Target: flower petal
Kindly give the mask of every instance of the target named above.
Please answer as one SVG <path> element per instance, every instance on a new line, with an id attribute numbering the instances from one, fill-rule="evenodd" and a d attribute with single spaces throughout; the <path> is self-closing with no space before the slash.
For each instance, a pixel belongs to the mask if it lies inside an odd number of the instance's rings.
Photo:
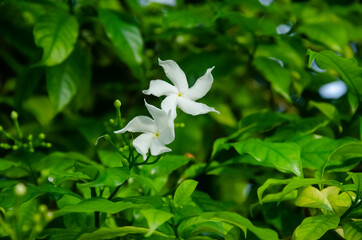
<path id="1" fill-rule="evenodd" d="M 144 116 L 140 116 L 133 118 L 124 128 L 117 131 L 114 131 L 114 133 L 123 133 L 127 131 L 130 132 L 147 132 L 151 133 L 156 132 L 157 128 L 155 121 L 148 117 Z"/>
<path id="2" fill-rule="evenodd" d="M 150 148 L 151 150 L 151 155 L 155 156 L 158 155 L 159 155 L 165 152 L 169 152 L 172 151 L 172 150 L 164 145 L 157 140 L 159 139 L 155 139 L 154 142 L 153 140 Z"/>
<path id="3" fill-rule="evenodd" d="M 150 133 L 140 134 L 133 142 L 133 145 L 138 153 L 142 155 L 143 156 L 143 160 L 146 160 L 148 151 L 154 140 L 156 140 L 154 134 Z"/>
<path id="4" fill-rule="evenodd" d="M 143 94 L 149 95 L 153 95 L 157 97 L 159 97 L 165 95 L 169 95 L 173 93 L 176 94 L 178 93 L 178 89 L 172 85 L 162 80 L 152 80 L 150 83 L 149 89 L 145 90 L 142 91 Z"/>
<path id="5" fill-rule="evenodd" d="M 192 100 L 197 100 L 201 98 L 206 95 L 206 94 L 210 89 L 214 80 L 212 75 L 211 72 L 214 68 L 214 67 L 207 69 L 206 73 L 196 81 L 196 83 L 188 90 L 184 93 L 184 96 Z"/>
<path id="6" fill-rule="evenodd" d="M 157 59 L 159 60 L 159 64 L 164 70 L 166 75 L 169 79 L 175 86 L 179 91 L 180 92 L 184 92 L 188 89 L 188 85 L 186 77 L 184 73 L 178 65 L 177 63 L 172 60 L 168 60 L 162 61 L 161 59 Z"/>
<path id="7" fill-rule="evenodd" d="M 149 104 L 148 104 L 145 99 L 145 104 L 148 110 L 152 116 L 155 122 L 159 136 L 160 141 L 164 144 L 167 144 L 173 141 L 175 137 L 174 128 L 174 118 L 171 117 L 171 113 L 170 111 L 166 112 L 165 110 L 159 109 Z"/>
<path id="8" fill-rule="evenodd" d="M 210 112 L 216 112 L 220 114 L 220 113 L 213 108 L 201 103 L 196 102 L 186 98 L 182 98 L 182 97 L 178 99 L 178 105 L 180 109 L 184 112 L 194 116 L 196 115 L 203 114 Z"/>
<path id="9" fill-rule="evenodd" d="M 171 116 L 174 120 L 176 118 L 177 114 L 176 110 L 178 98 L 180 98 L 175 94 L 173 94 L 168 96 L 162 101 L 161 106 L 162 110 L 166 111 L 167 112 L 171 112 Z"/>

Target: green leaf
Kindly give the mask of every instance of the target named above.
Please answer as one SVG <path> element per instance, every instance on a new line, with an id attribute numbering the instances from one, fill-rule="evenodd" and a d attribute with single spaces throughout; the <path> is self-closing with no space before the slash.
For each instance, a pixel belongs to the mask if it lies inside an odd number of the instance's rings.
<path id="1" fill-rule="evenodd" d="M 362 173 L 348 173 L 349 177 L 345 180 L 349 180 L 351 177 L 356 188 L 356 193 L 358 197 L 361 197 L 362 195 Z"/>
<path id="2" fill-rule="evenodd" d="M 14 166 L 16 167 L 20 166 L 21 162 L 17 162 L 9 161 L 4 159 L 0 159 L 0 171 L 3 171 Z"/>
<path id="3" fill-rule="evenodd" d="M 110 11 L 102 9 L 98 9 L 99 20 L 103 24 L 107 36 L 111 41 L 115 47 L 117 52 L 119 56 L 125 63 L 129 65 L 133 73 L 136 77 L 140 77 L 140 72 L 137 71 L 142 71 L 140 65 L 143 61 L 142 53 L 143 49 L 143 40 L 140 31 L 137 26 L 128 22 L 124 20 L 114 13 Z"/>
<path id="4" fill-rule="evenodd" d="M 66 14 L 51 12 L 39 18 L 36 23 L 33 30 L 34 38 L 36 45 L 43 48 L 44 50 L 41 62 L 38 64 L 43 64 L 49 66 L 53 66 L 58 64 L 64 61 L 69 55 L 73 51 L 74 45 L 77 39 L 79 26 L 76 17 Z"/>
<path id="5" fill-rule="evenodd" d="M 323 69 L 332 69 L 340 74 L 342 78 L 353 92 L 355 94 L 361 99 L 362 93 L 362 68 L 358 66 L 357 60 L 353 58 L 344 58 L 339 56 L 332 51 L 326 50 L 315 55 L 316 62 L 319 67 Z M 313 51 L 308 51 L 311 52 Z"/>
<path id="6" fill-rule="evenodd" d="M 77 240 L 91 240 L 108 239 L 112 239 L 112 238 L 124 236 L 128 234 L 146 234 L 149 230 L 145 228 L 130 226 L 123 226 L 125 227 L 111 228 L 106 228 L 102 227 L 95 231 L 91 233 L 85 233 L 80 236 Z M 168 236 L 160 232 L 155 231 L 154 230 L 153 235 L 170 239 L 175 238 L 171 236 Z"/>
<path id="7" fill-rule="evenodd" d="M 288 172 L 296 174 L 298 176 L 302 176 L 302 166 L 300 156 L 300 150 L 298 145 L 294 143 L 280 143 L 264 142 L 258 139 L 248 139 L 248 140 L 231 144 L 239 154 L 249 154 L 261 165 L 269 167 L 273 167 L 277 169 L 282 172 Z"/>
<path id="8" fill-rule="evenodd" d="M 315 175 L 316 178 L 322 178 L 321 172 L 323 172 L 324 166 L 329 160 L 330 155 L 337 149 L 341 146 L 350 143 L 355 142 L 355 140 L 348 138 L 344 138 L 337 140 L 332 139 L 324 137 L 317 135 L 307 135 L 292 140 L 299 145 L 301 150 L 301 157 L 303 165 L 303 168 L 310 168 L 316 170 Z"/>
<path id="9" fill-rule="evenodd" d="M 288 124 L 278 127 L 272 137 L 266 138 L 269 141 L 284 141 L 289 140 L 290 142 L 290 139 L 296 136 L 301 136 L 315 132 L 317 129 L 326 126 L 329 122 L 330 121 L 319 117 L 309 117 L 311 118 L 307 118 L 297 119 Z"/>
<path id="10" fill-rule="evenodd" d="M 305 218 L 303 221 L 296 229 L 293 235 L 293 240 L 315 240 L 319 239 L 329 230 L 334 229 L 338 226 L 340 219 L 338 216 L 332 215 L 318 215 L 320 216 L 316 216 Z"/>
<path id="11" fill-rule="evenodd" d="M 80 185 L 83 187 L 100 187 L 104 186 L 111 187 L 116 187 L 123 184 L 129 177 L 130 175 L 129 170 L 126 168 L 116 167 L 118 168 L 108 168 L 100 172 L 100 176 L 93 181 L 88 183 L 82 184 Z"/>
<path id="12" fill-rule="evenodd" d="M 174 196 L 174 202 L 175 206 L 179 206 L 187 203 L 195 189 L 198 183 L 199 182 L 197 182 L 193 180 L 186 180 L 182 182 L 176 190 Z"/>
<path id="13" fill-rule="evenodd" d="M 146 218 L 149 228 L 149 230 L 146 234 L 145 237 L 147 237 L 151 236 L 156 229 L 175 215 L 172 214 L 161 210 L 155 209 L 148 209 L 146 210 L 140 210 L 141 214 Z"/>
<path id="14" fill-rule="evenodd" d="M 344 235 L 346 240 L 353 240 L 362 239 L 362 221 L 351 221 L 353 220 L 346 222 L 343 226 Z"/>
<path id="15" fill-rule="evenodd" d="M 315 208 L 319 208 L 327 210 L 333 213 L 333 209 L 328 200 L 326 196 L 320 192 L 317 188 L 310 186 L 308 186 L 298 191 L 298 196 L 295 201 L 295 205 L 301 207 Z"/>
<path id="16" fill-rule="evenodd" d="M 328 161 L 326 161 L 322 167 L 321 171 L 322 177 L 326 168 L 331 169 L 335 170 L 333 171 L 338 171 L 338 169 L 342 169 L 339 171 L 345 171 L 345 167 L 348 167 L 350 169 L 354 168 L 356 164 L 357 164 L 361 161 L 362 155 L 362 143 L 360 142 L 350 142 L 352 143 L 347 143 L 339 147 L 333 151 L 333 153 L 329 156 Z M 351 160 L 351 162 L 349 161 L 347 160 Z"/>
<path id="17" fill-rule="evenodd" d="M 342 186 L 343 185 L 339 182 L 334 180 L 321 180 L 313 178 L 307 178 L 303 179 L 292 179 L 292 181 L 286 185 L 282 191 L 281 199 L 288 194 L 293 191 L 297 189 L 311 185 L 318 184 L 324 184 L 334 186 L 341 188 Z"/>
<path id="18" fill-rule="evenodd" d="M 339 125 L 341 120 L 340 114 L 338 110 L 334 105 L 327 103 L 321 102 L 309 101 L 309 106 L 311 107 L 315 107 L 329 119 Z"/>
<path id="19" fill-rule="evenodd" d="M 302 25 L 298 28 L 298 31 L 307 35 L 311 39 L 316 41 L 321 42 L 331 49 L 338 52 L 342 53 L 348 43 L 348 36 L 345 27 L 341 23 L 332 21 L 327 21 L 329 22 L 324 22 L 310 23 Z"/>
<path id="20" fill-rule="evenodd" d="M 166 155 L 159 160 L 159 161 L 154 164 L 150 165 L 144 165 L 142 169 L 142 171 L 147 171 L 145 172 L 151 173 L 152 177 L 168 176 L 170 174 L 175 170 L 187 164 L 191 159 L 181 155 Z"/>
<path id="21" fill-rule="evenodd" d="M 289 71 L 281 66 L 279 63 L 272 59 L 259 57 L 254 60 L 254 64 L 259 71 L 264 75 L 265 79 L 271 83 L 273 90 L 274 90 L 281 95 L 291 103 L 291 99 L 289 95 L 289 88 L 291 83 L 291 79 Z"/>
<path id="22" fill-rule="evenodd" d="M 44 96 L 34 96 L 30 98 L 24 101 L 23 100 L 23 105 L 24 109 L 31 113 L 38 121 L 41 125 L 46 126 L 51 122 L 55 115 L 54 107 L 48 97 Z"/>
<path id="23" fill-rule="evenodd" d="M 68 205 L 62 208 L 58 211 L 56 212 L 56 216 L 60 216 L 66 214 L 66 213 L 79 212 L 103 212 L 113 214 L 136 206 L 138 206 L 134 204 L 129 202 L 113 202 L 108 200 L 104 198 L 93 198 L 89 199 L 86 199 L 76 204 L 72 205 Z"/>
<path id="24" fill-rule="evenodd" d="M 112 150 L 107 150 L 99 149 L 97 153 L 98 153 L 99 158 L 104 165 L 110 167 L 121 167 L 123 166 L 122 161 L 123 157 L 118 151 Z"/>
<path id="25" fill-rule="evenodd" d="M 208 212 L 199 214 L 199 216 L 187 219 L 183 221 L 178 228 L 179 232 L 182 237 L 182 234 L 187 228 L 199 223 L 208 222 L 224 222 L 239 227 L 245 234 L 245 238 L 248 230 L 254 233 L 257 237 L 261 239 L 270 240 L 279 239 L 277 233 L 270 229 L 260 228 L 253 225 L 250 220 L 238 214 L 231 212 Z"/>
<path id="26" fill-rule="evenodd" d="M 48 179 L 51 178 L 52 178 L 52 182 L 57 186 L 64 181 L 68 180 L 77 181 L 83 181 L 83 182 L 90 179 L 88 176 L 80 172 L 65 172 L 51 171 L 49 176 Z"/>
<path id="27" fill-rule="evenodd" d="M 268 178 L 265 183 L 257 189 L 257 193 L 260 204 L 262 204 L 263 195 L 266 189 L 270 187 L 270 186 L 279 185 L 284 185 L 289 183 L 293 180 L 291 179 L 278 179 Z"/>
<path id="28" fill-rule="evenodd" d="M 60 112 L 72 99 L 77 92 L 80 87 L 85 87 L 80 85 L 89 73 L 89 69 L 84 67 L 79 64 L 87 61 L 86 56 L 77 47 L 76 49 L 67 60 L 57 66 L 51 67 L 46 68 L 46 77 L 47 89 L 49 97 L 54 107 L 56 113 Z"/>

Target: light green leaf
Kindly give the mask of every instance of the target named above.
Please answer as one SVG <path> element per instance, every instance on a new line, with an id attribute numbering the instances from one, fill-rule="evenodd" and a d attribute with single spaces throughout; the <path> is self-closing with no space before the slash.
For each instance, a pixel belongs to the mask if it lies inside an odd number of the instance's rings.
<path id="1" fill-rule="evenodd" d="M 140 31 L 137 26 L 134 25 L 125 21 L 121 18 L 111 11 L 102 9 L 98 9 L 99 20 L 103 24 L 107 36 L 111 41 L 115 47 L 117 52 L 119 56 L 125 63 L 129 65 L 133 73 L 136 77 L 140 77 L 140 72 L 136 71 L 142 71 L 140 65 L 143 61 L 142 53 L 143 49 L 143 40 Z"/>
<path id="2" fill-rule="evenodd" d="M 53 66 L 58 64 L 64 61 L 69 55 L 73 51 L 74 45 L 77 39 L 79 26 L 77 21 L 75 17 L 67 14 L 62 14 L 59 12 L 51 12 L 39 18 L 36 23 L 33 30 L 34 38 L 36 45 L 43 48 L 44 50 L 41 62 L 38 64 L 43 64 L 49 66 Z"/>
<path id="3" fill-rule="evenodd" d="M 126 168 L 116 167 L 118 168 L 108 168 L 100 172 L 100 176 L 93 181 L 88 183 L 81 184 L 81 186 L 86 187 L 99 187 L 103 186 L 112 187 L 116 187 L 123 184 L 129 177 L 130 175 L 129 170 Z"/>
<path id="4" fill-rule="evenodd" d="M 79 212 L 103 212 L 113 214 L 136 206 L 138 206 L 134 204 L 129 202 L 113 202 L 108 200 L 104 198 L 89 198 L 91 199 L 86 199 L 76 204 L 72 205 L 68 205 L 62 208 L 58 211 L 56 212 L 56 216 L 60 216 L 66 214 L 66 213 Z"/>
<path id="5" fill-rule="evenodd" d="M 80 85 L 83 81 L 83 78 L 87 78 L 87 75 L 89 75 L 89 69 L 79 64 L 87 61 L 87 55 L 83 54 L 80 49 L 76 48 L 76 49 L 67 60 L 57 66 L 51 67 L 46 68 L 46 77 L 47 89 L 49 97 L 54 107 L 56 113 L 60 112 L 72 99 L 77 92 L 80 87 L 85 87 Z"/>
<path id="6" fill-rule="evenodd" d="M 319 208 L 327 210 L 333 212 L 333 209 L 328 200 L 326 196 L 320 192 L 317 188 L 310 186 L 308 186 L 298 191 L 298 196 L 296 200 L 295 201 L 295 205 L 300 207 Z"/>
<path id="7" fill-rule="evenodd" d="M 80 236 L 77 240 L 90 240 L 109 239 L 114 239 L 112 238 L 124 236 L 128 234 L 146 234 L 149 230 L 145 228 L 130 226 L 123 226 L 125 227 L 111 228 L 106 228 L 102 227 L 95 231 L 91 233 L 85 233 Z M 161 240 L 164 237 L 168 239 L 171 239 L 175 237 L 169 236 L 168 236 L 160 232 L 155 231 L 152 235 L 159 236 Z"/>
<path id="8" fill-rule="evenodd" d="M 316 216 L 305 218 L 303 221 L 296 229 L 293 235 L 293 240 L 315 240 L 319 239 L 329 230 L 334 229 L 338 226 L 340 219 L 338 216 L 332 215 L 318 215 L 320 216 Z"/>
<path id="9" fill-rule="evenodd" d="M 334 186 L 341 188 L 342 186 L 343 185 L 339 182 L 334 180 L 321 180 L 313 178 L 307 178 L 303 179 L 294 179 L 289 183 L 286 185 L 282 191 L 281 199 L 288 194 L 293 191 L 297 189 L 311 185 L 318 184 L 322 184 Z"/>
<path id="10" fill-rule="evenodd" d="M 176 190 L 176 191 L 174 195 L 174 202 L 175 206 L 179 206 L 185 204 L 190 198 L 190 197 L 196 188 L 198 182 L 197 182 L 193 180 L 186 180 L 182 182 Z"/>
<path id="11" fill-rule="evenodd" d="M 254 60 L 254 64 L 259 71 L 264 75 L 265 79 L 271 83 L 272 87 L 275 91 L 281 95 L 291 103 L 291 99 L 289 95 L 289 88 L 291 83 L 291 79 L 289 71 L 281 66 L 279 63 L 274 60 L 266 58 L 259 57 Z"/>
<path id="12" fill-rule="evenodd" d="M 344 235 L 346 240 L 353 240 L 362 239 L 362 221 L 351 221 L 353 220 L 346 222 L 343 226 Z"/>
<path id="13" fill-rule="evenodd" d="M 248 140 L 231 144 L 239 154 L 248 154 L 252 156 L 259 164 L 269 167 L 273 167 L 277 169 L 282 172 L 287 172 L 296 174 L 298 176 L 303 176 L 302 167 L 300 156 L 300 150 L 298 145 L 294 143 L 280 143 L 264 142 L 258 139 L 248 139 Z"/>
<path id="14" fill-rule="evenodd" d="M 149 230 L 146 234 L 145 236 L 147 237 L 151 236 L 156 229 L 161 225 L 167 221 L 174 216 L 174 215 L 168 212 L 163 211 L 156 209 L 149 209 L 145 210 L 140 210 L 141 214 L 146 218 L 149 228 Z"/>
<path id="15" fill-rule="evenodd" d="M 51 171 L 49 177 L 53 179 L 53 183 L 58 186 L 61 182 L 68 180 L 77 181 L 83 181 L 83 182 L 90 179 L 88 176 L 80 172 L 67 172 L 55 171 Z"/>

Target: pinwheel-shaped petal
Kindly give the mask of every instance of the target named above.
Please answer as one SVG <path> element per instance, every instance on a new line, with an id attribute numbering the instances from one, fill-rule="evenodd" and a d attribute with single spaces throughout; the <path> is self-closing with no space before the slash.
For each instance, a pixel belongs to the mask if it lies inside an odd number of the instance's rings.
<path id="1" fill-rule="evenodd" d="M 159 155 L 165 152 L 171 151 L 171 149 L 165 146 L 173 141 L 175 137 L 174 130 L 174 123 L 170 113 L 150 105 L 145 101 L 145 104 L 152 118 L 145 116 L 140 116 L 133 118 L 123 129 L 113 132 L 115 133 L 134 132 L 138 132 L 143 133 L 133 140 L 133 145 L 138 153 L 142 155 L 144 160 L 148 159 L 147 158 L 147 154 L 149 150 L 153 156 Z"/>
<path id="2" fill-rule="evenodd" d="M 152 80 L 150 83 L 149 89 L 143 91 L 144 94 L 149 95 L 153 95 L 158 97 L 163 96 L 167 97 L 161 102 L 161 108 L 167 112 L 171 110 L 171 115 L 174 119 L 177 115 L 176 110 L 178 106 L 183 112 L 194 115 L 204 114 L 210 112 L 218 112 L 213 108 L 201 103 L 195 101 L 206 95 L 213 83 L 213 77 L 211 73 L 214 67 L 207 69 L 206 73 L 196 81 L 196 83 L 189 89 L 186 77 L 184 73 L 177 64 L 177 63 L 172 60 L 163 61 L 159 59 L 159 63 L 163 68 L 166 75 L 173 84 L 172 85 L 162 80 Z"/>

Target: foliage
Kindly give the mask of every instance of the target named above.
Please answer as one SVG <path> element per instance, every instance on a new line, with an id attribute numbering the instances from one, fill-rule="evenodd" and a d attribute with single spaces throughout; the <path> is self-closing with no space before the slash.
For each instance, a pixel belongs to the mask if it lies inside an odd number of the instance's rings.
<path id="1" fill-rule="evenodd" d="M 361 117 L 362 79 L 361 54 L 362 46 L 362 5 L 358 1 L 284 1 L 248 0 L 202 1 L 174 0 L 164 1 L 106 0 L 0 0 L 0 180 L 0 239 L 9 239 L 269 239 L 362 239 L 362 229 Z M 143 97 L 152 105 L 160 106 L 160 99 L 140 93 L 149 86 L 151 80 L 165 78 L 157 59 L 172 59 L 179 63 L 191 87 L 209 68 L 214 80 L 213 87 L 201 101 L 220 112 L 193 117 L 179 111 L 175 123 L 175 140 L 167 146 L 173 151 L 156 156 L 149 155 L 144 161 L 132 143 L 134 135 L 130 133 L 114 134 L 135 116 L 146 115 Z M 329 89 L 330 84 L 338 84 L 339 94 Z"/>

